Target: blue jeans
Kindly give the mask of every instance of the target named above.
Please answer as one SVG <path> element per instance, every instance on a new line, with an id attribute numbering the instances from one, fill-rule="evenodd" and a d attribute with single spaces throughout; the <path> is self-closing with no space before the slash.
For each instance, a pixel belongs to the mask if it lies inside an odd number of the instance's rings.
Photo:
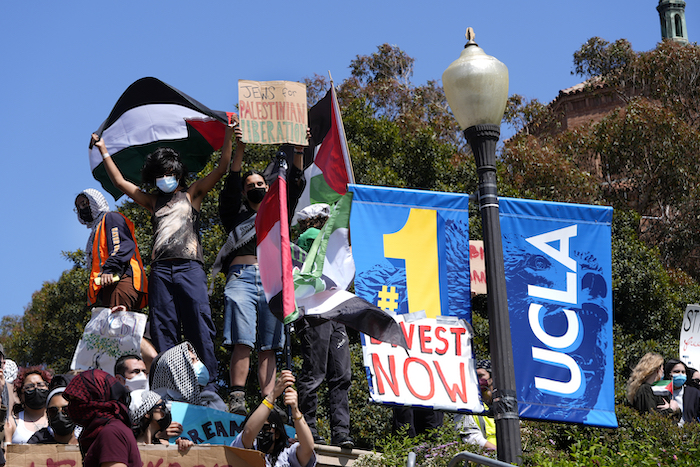
<path id="1" fill-rule="evenodd" d="M 283 324 L 272 314 L 267 303 L 261 281 L 258 265 L 251 265 L 235 264 L 230 266 L 224 293 L 225 304 L 224 325 L 224 345 L 228 346 L 242 344 L 259 351 L 276 350 L 282 349 L 284 345 L 284 331 Z"/>
<path id="2" fill-rule="evenodd" d="M 193 345 L 199 358 L 207 368 L 212 382 L 216 381 L 218 373 L 217 368 L 218 363 L 214 351 L 214 340 L 216 332 L 212 319 L 207 290 L 206 275 L 201 264 L 191 260 L 171 260 L 152 262 L 149 280 L 149 318 L 151 339 L 158 352 L 163 352 L 173 347 L 181 342 L 180 333 Z"/>

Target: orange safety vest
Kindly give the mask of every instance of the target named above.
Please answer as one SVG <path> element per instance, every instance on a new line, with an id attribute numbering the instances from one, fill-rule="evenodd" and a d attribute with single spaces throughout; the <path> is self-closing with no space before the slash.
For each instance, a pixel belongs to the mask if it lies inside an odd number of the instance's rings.
<path id="1" fill-rule="evenodd" d="M 102 274 L 101 267 L 109 256 L 105 224 L 106 216 L 104 216 L 96 230 L 92 248 L 92 262 L 88 290 L 88 305 L 90 306 L 96 303 L 100 287 L 96 284 L 94 279 Z M 147 305 L 147 280 L 138 246 L 135 239 L 134 225 L 127 217 L 120 213 L 117 213 L 124 218 L 134 240 L 135 248 L 134 254 L 129 261 L 132 271 L 132 276 L 134 288 L 143 294 L 140 304 L 141 309 Z"/>

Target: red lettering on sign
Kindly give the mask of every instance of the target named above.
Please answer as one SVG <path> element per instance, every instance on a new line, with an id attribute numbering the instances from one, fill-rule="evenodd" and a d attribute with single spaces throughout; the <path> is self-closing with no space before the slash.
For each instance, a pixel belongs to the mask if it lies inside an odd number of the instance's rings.
<path id="1" fill-rule="evenodd" d="M 485 271 L 472 271 L 471 274 L 471 278 L 472 282 L 479 283 L 486 283 L 486 280 Z"/>
<path id="2" fill-rule="evenodd" d="M 414 329 L 414 325 L 412 324 L 409 325 L 409 331 L 407 334 L 406 329 L 404 322 L 402 321 L 400 324 L 403 333 L 408 346 L 408 349 L 411 350 L 412 346 L 412 341 Z"/>
<path id="3" fill-rule="evenodd" d="M 377 390 L 380 395 L 385 394 L 384 383 L 380 375 L 380 371 L 393 391 L 394 395 L 399 396 L 399 387 L 395 369 L 395 359 L 393 355 L 389 355 L 389 375 L 385 372 L 383 367 L 377 354 L 372 354 L 372 362 L 377 381 Z"/>
<path id="4" fill-rule="evenodd" d="M 446 331 L 447 330 L 443 327 L 439 326 L 435 328 L 435 336 L 437 340 L 444 344 L 444 347 L 440 349 L 436 348 L 435 351 L 438 355 L 442 355 L 446 354 L 449 348 L 449 343 L 447 339 L 441 336 L 441 333 Z"/>
<path id="5" fill-rule="evenodd" d="M 455 335 L 455 355 L 457 356 L 461 356 L 461 336 L 467 332 L 464 328 L 460 328 L 454 327 L 456 328 L 450 328 L 450 332 Z"/>
<path id="6" fill-rule="evenodd" d="M 461 390 L 458 384 L 451 386 L 448 384 L 438 362 L 433 361 L 441 381 L 452 402 L 456 402 L 456 396 L 459 395 L 462 402 L 467 403 L 467 392 L 466 385 L 465 366 L 463 362 L 460 362 L 459 366 L 460 370 L 459 373 L 461 385 Z"/>
<path id="7" fill-rule="evenodd" d="M 403 372 L 404 378 L 408 388 L 412 395 L 421 400 L 431 400 L 435 392 L 435 388 L 433 375 L 431 370 L 428 364 L 424 360 L 414 357 L 410 357 L 405 360 L 404 365 Z M 410 380 L 408 376 L 408 368 L 409 364 L 415 362 L 423 366 L 427 372 L 429 377 L 430 390 L 427 395 L 421 395 L 417 393 L 411 384 Z"/>
<path id="8" fill-rule="evenodd" d="M 428 354 L 432 353 L 432 349 L 429 349 L 426 344 L 432 341 L 431 337 L 426 336 L 426 332 L 431 330 L 431 326 L 419 326 L 419 330 L 420 348 L 422 353 L 428 353 Z"/>
<path id="9" fill-rule="evenodd" d="M 483 246 L 479 248 L 478 248 L 474 245 L 470 245 L 470 259 L 477 258 L 484 259 L 484 250 Z"/>

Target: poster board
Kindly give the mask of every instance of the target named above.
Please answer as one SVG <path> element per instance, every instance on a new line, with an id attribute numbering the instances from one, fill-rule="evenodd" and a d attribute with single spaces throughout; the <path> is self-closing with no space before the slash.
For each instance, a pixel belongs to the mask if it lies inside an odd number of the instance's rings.
<path id="1" fill-rule="evenodd" d="M 147 317 L 144 313 L 127 311 L 111 312 L 110 308 L 102 307 L 92 308 L 91 320 L 86 325 L 82 336 L 76 347 L 71 366 L 71 370 L 79 370 L 100 369 L 113 376 L 116 360 L 123 355 L 133 354 L 140 355 L 140 345 L 145 329 Z"/>
<path id="2" fill-rule="evenodd" d="M 700 364 L 700 305 L 696 304 L 688 304 L 684 313 L 681 327 L 679 353 L 680 359 L 688 366 L 697 369 Z"/>
<path id="3" fill-rule="evenodd" d="M 264 467 L 265 463 L 262 453 L 252 450 L 241 449 L 224 446 L 193 446 L 185 453 L 181 455 L 176 446 L 140 445 L 139 450 L 144 467 L 163 467 L 176 465 L 180 467 L 213 467 L 217 466 L 246 467 Z M 9 444 L 6 448 L 7 467 L 82 467 L 82 458 L 78 445 L 43 445 Z"/>
<path id="4" fill-rule="evenodd" d="M 471 291 L 472 295 L 486 294 L 487 292 L 486 274 L 484 250 L 484 245 L 483 240 L 469 240 L 470 256 L 469 262 L 470 272 L 470 277 Z"/>
<path id="5" fill-rule="evenodd" d="M 259 144 L 290 144 L 302 146 L 308 146 L 308 141 L 306 135 L 308 124 L 308 117 L 306 93 L 306 84 L 288 81 L 262 81 L 238 80 L 239 112 L 240 123 L 243 134 L 243 142 Z"/>

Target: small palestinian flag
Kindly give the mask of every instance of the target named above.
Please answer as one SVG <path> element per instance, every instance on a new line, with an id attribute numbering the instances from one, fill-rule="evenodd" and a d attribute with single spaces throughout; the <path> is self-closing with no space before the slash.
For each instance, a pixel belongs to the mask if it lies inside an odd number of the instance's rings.
<path id="1" fill-rule="evenodd" d="M 673 384 L 672 380 L 660 380 L 652 385 L 652 392 L 657 395 L 666 396 L 673 394 Z"/>
<path id="2" fill-rule="evenodd" d="M 147 77 L 134 82 L 121 96 L 107 118 L 95 133 L 102 137 L 112 158 L 126 179 L 138 185 L 141 183 L 141 170 L 146 156 L 160 146 L 170 147 L 177 151 L 189 172 L 198 172 L 206 165 L 212 153 L 222 147 L 226 128 L 233 114 L 212 110 L 187 95 L 155 78 Z M 104 168 L 98 148 L 92 147 L 89 152 L 90 168 L 95 179 L 99 181 L 104 189 L 117 199 L 122 195 L 121 191 L 114 187 Z"/>

